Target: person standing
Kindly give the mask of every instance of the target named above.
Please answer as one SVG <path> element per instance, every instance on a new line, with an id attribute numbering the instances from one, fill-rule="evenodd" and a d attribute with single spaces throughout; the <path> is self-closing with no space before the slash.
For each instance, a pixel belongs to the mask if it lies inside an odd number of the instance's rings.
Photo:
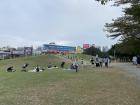
<path id="1" fill-rule="evenodd" d="M 137 67 L 140 68 L 140 55 L 138 55 L 137 58 Z"/>
<path id="2" fill-rule="evenodd" d="M 136 65 L 137 65 L 137 56 L 134 56 L 132 59 L 133 64 Z"/>
<path id="3" fill-rule="evenodd" d="M 83 57 L 81 60 L 81 63 L 83 66 L 84 62 Z"/>
<path id="4" fill-rule="evenodd" d="M 94 65 L 94 59 L 93 56 L 90 60 L 91 64 Z"/>
<path id="5" fill-rule="evenodd" d="M 107 57 L 104 58 L 105 67 L 109 68 L 108 67 L 109 61 L 109 58 Z"/>
<path id="6" fill-rule="evenodd" d="M 76 59 L 73 64 L 74 68 L 76 71 L 77 72 L 78 72 L 79 64 L 78 59 Z"/>
<path id="7" fill-rule="evenodd" d="M 61 64 L 61 68 L 64 68 L 65 63 L 64 60 Z"/>
<path id="8" fill-rule="evenodd" d="M 96 67 L 99 67 L 100 65 L 99 58 L 97 54 L 95 59 Z"/>
<path id="9" fill-rule="evenodd" d="M 99 58 L 100 67 L 102 67 L 103 63 L 103 58 Z"/>

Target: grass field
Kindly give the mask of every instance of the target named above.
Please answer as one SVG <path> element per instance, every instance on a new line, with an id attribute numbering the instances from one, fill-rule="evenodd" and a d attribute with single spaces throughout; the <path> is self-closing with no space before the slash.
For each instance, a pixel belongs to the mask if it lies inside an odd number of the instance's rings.
<path id="1" fill-rule="evenodd" d="M 64 60 L 59 58 L 52 56 L 54 55 L 50 55 L 48 56 L 42 56 L 34 57 L 20 58 L 12 60 L 10 60 L 0 61 L 0 65 L 1 69 L 0 74 L 0 105 L 139 105 L 140 103 L 140 87 L 135 84 L 135 80 L 132 79 L 122 72 L 116 69 L 111 67 L 107 69 L 105 68 L 95 68 L 88 66 L 82 66 L 77 74 L 75 71 L 68 71 L 59 69 L 51 70 L 47 70 L 43 72 L 38 73 L 20 72 L 7 73 L 4 70 L 7 65 L 14 65 L 17 70 L 20 69 L 21 65 L 25 62 L 29 63 L 31 68 L 37 64 L 39 64 L 45 67 L 47 63 L 52 62 L 57 65 L 59 65 L 58 61 Z"/>
<path id="2" fill-rule="evenodd" d="M 32 70 L 33 68 L 34 67 L 38 65 L 42 67 L 46 68 L 49 63 L 52 63 L 50 64 L 55 65 L 59 67 L 61 63 L 61 62 L 64 60 L 59 58 L 59 57 L 52 55 L 40 55 L 42 56 L 37 56 L 25 57 L 13 59 L 9 59 L 0 61 L 0 69 L 1 71 L 5 71 L 9 66 L 14 66 L 14 70 L 15 68 L 18 72 L 19 71 L 21 70 L 23 65 L 26 63 L 30 64 L 29 65 L 28 69 Z M 68 66 L 70 62 L 68 61 L 66 61 L 66 66 Z"/>
<path id="3" fill-rule="evenodd" d="M 90 60 L 92 56 L 83 54 L 69 54 L 65 56 L 68 57 L 69 55 L 69 58 L 74 58 L 81 59 L 81 58 L 85 60 L 90 61 Z"/>

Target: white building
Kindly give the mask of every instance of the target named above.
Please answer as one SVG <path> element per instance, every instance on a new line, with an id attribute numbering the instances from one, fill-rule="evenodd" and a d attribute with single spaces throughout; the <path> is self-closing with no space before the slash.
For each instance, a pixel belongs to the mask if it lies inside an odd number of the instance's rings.
<path id="1" fill-rule="evenodd" d="M 102 49 L 103 52 L 108 52 L 109 49 L 108 46 L 103 46 Z"/>
<path id="2" fill-rule="evenodd" d="M 8 52 L 0 51 L 0 59 L 4 59 L 8 57 L 10 57 L 11 53 L 12 52 Z"/>

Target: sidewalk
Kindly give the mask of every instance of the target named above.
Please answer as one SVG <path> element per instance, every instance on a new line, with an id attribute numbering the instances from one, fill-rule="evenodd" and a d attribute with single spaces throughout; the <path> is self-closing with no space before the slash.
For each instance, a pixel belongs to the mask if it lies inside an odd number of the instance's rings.
<path id="1" fill-rule="evenodd" d="M 138 81 L 140 82 L 140 68 L 136 68 L 138 67 L 136 66 L 131 63 L 112 63 L 111 66 L 118 68 L 119 68 L 124 71 L 128 73 L 128 75 L 132 76 L 133 77 Z"/>

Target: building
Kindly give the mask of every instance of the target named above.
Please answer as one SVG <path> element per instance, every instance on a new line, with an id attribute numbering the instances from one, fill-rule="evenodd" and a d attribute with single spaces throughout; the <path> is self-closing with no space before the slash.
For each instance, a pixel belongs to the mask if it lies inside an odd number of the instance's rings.
<path id="1" fill-rule="evenodd" d="M 107 46 L 103 46 L 102 49 L 103 52 L 108 52 L 109 48 Z"/>
<path id="2" fill-rule="evenodd" d="M 32 55 L 33 53 L 33 47 L 18 47 L 17 49 L 12 51 L 12 55 L 15 56 L 19 56 Z"/>
<path id="3" fill-rule="evenodd" d="M 96 45 L 94 44 L 83 44 L 83 49 L 86 49 L 92 47 L 96 48 Z"/>
<path id="4" fill-rule="evenodd" d="M 101 46 L 96 46 L 96 48 L 100 50 L 101 51 L 102 51 Z"/>
<path id="5" fill-rule="evenodd" d="M 90 44 L 83 44 L 83 49 L 85 49 L 90 48 Z"/>
<path id="6" fill-rule="evenodd" d="M 8 52 L 0 51 L 0 59 L 2 59 L 9 58 L 11 54 L 11 52 Z"/>
<path id="7" fill-rule="evenodd" d="M 24 55 L 32 55 L 33 53 L 33 47 L 24 47 Z"/>
<path id="8" fill-rule="evenodd" d="M 16 50 L 16 48 L 12 48 L 7 46 L 8 47 L 4 47 L 0 48 L 0 51 L 9 52 Z"/>
<path id="9" fill-rule="evenodd" d="M 44 44 L 43 47 L 43 51 L 47 51 L 47 53 L 75 53 L 76 49 L 76 47 L 68 46 L 64 46 L 53 44 Z"/>
<path id="10" fill-rule="evenodd" d="M 96 46 L 97 45 L 93 44 L 90 46 L 96 48 Z"/>
<path id="11" fill-rule="evenodd" d="M 83 53 L 83 48 L 81 46 L 77 46 L 76 51 L 76 53 Z"/>

